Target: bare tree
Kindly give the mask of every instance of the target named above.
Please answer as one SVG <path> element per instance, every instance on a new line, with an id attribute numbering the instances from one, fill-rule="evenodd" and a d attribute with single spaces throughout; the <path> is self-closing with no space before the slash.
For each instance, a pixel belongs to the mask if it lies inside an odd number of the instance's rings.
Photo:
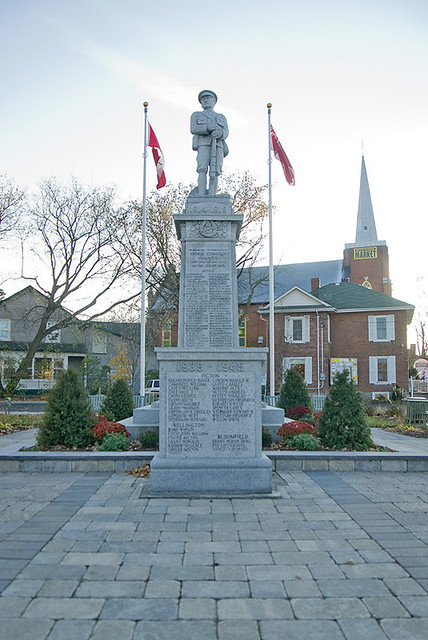
<path id="1" fill-rule="evenodd" d="M 6 233 L 8 233 L 15 229 L 18 221 L 20 217 L 20 213 L 25 203 L 26 193 L 24 190 L 17 187 L 12 180 L 5 175 L 0 175 L 0 239 L 2 239 Z"/>
<path id="2" fill-rule="evenodd" d="M 114 190 L 110 188 L 83 187 L 73 178 L 68 186 L 51 179 L 41 182 L 39 192 L 32 202 L 29 212 L 37 264 L 37 275 L 25 276 L 42 295 L 37 305 L 37 328 L 9 386 L 16 387 L 29 368 L 40 344 L 47 335 L 61 328 L 84 321 L 90 321 L 108 312 L 119 304 L 131 300 L 139 295 L 139 287 L 129 285 L 130 265 L 128 255 L 121 251 L 121 219 L 114 203 Z M 57 321 L 60 312 L 65 309 L 68 313 L 61 313 L 61 319 Z M 65 307 L 72 304 L 73 312 Z"/>

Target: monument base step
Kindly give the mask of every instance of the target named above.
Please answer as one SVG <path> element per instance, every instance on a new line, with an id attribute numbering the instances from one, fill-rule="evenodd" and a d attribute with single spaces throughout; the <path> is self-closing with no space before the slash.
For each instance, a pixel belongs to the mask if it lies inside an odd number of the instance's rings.
<path id="1" fill-rule="evenodd" d="M 207 497 L 247 497 L 263 494 L 272 498 L 272 464 L 268 457 L 264 454 L 256 458 L 213 458 L 187 459 L 163 458 L 158 454 L 152 459 L 150 477 L 150 495 L 177 497 L 195 495 Z"/>

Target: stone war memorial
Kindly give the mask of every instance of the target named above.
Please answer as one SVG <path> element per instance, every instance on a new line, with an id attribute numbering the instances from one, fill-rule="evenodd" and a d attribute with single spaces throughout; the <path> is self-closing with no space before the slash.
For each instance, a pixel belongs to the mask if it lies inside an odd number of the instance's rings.
<path id="1" fill-rule="evenodd" d="M 198 186 L 190 193 L 183 212 L 174 216 L 176 231 L 182 247 L 177 348 L 161 348 L 157 350 L 160 370 L 159 425 L 159 452 L 152 461 L 150 480 L 151 493 L 233 494 L 270 493 L 272 485 L 271 461 L 261 451 L 261 381 L 266 354 L 264 349 L 239 348 L 237 288 L 235 248 L 243 218 L 232 211 L 229 194 L 216 194 L 218 177 L 222 169 L 223 159 L 228 153 L 226 141 L 228 130 L 226 118 L 212 110 L 218 98 L 213 91 L 200 91 L 199 100 L 203 110 L 191 114 L 193 149 L 197 151 Z"/>
<path id="2" fill-rule="evenodd" d="M 205 90 L 198 97 L 203 110 L 191 114 L 192 147 L 197 153 L 198 186 L 190 192 L 183 212 L 174 216 L 176 231 L 182 245 L 178 329 L 178 347 L 157 348 L 160 374 L 160 400 L 152 406 L 134 410 L 133 418 L 123 421 L 134 437 L 142 430 L 159 426 L 159 451 L 153 458 L 150 476 L 150 494 L 157 495 L 272 495 L 271 461 L 262 451 L 262 423 L 271 428 L 283 424 L 283 409 L 262 408 L 261 385 L 265 369 L 266 348 L 239 348 L 236 260 L 235 249 L 243 218 L 233 212 L 229 195 L 217 193 L 217 183 L 228 148 L 226 142 L 228 128 L 226 117 L 213 111 L 218 98 L 213 91 Z"/>

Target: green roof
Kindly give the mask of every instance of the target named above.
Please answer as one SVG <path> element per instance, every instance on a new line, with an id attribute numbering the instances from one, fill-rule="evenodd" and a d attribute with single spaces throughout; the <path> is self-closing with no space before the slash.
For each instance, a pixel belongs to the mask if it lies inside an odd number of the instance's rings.
<path id="1" fill-rule="evenodd" d="M 342 282 L 338 284 L 329 284 L 312 292 L 312 295 L 329 304 L 339 310 L 409 310 L 413 315 L 414 306 L 410 304 L 394 298 L 387 295 L 350 282 Z"/>

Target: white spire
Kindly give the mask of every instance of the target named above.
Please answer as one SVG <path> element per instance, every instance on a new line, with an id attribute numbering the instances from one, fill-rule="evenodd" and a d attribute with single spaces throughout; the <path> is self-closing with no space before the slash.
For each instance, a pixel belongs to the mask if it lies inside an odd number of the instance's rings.
<path id="1" fill-rule="evenodd" d="M 363 154 L 362 160 L 360 186 L 358 212 L 355 245 L 359 246 L 376 245 L 378 244 L 378 240 L 369 187 L 364 157 Z"/>

